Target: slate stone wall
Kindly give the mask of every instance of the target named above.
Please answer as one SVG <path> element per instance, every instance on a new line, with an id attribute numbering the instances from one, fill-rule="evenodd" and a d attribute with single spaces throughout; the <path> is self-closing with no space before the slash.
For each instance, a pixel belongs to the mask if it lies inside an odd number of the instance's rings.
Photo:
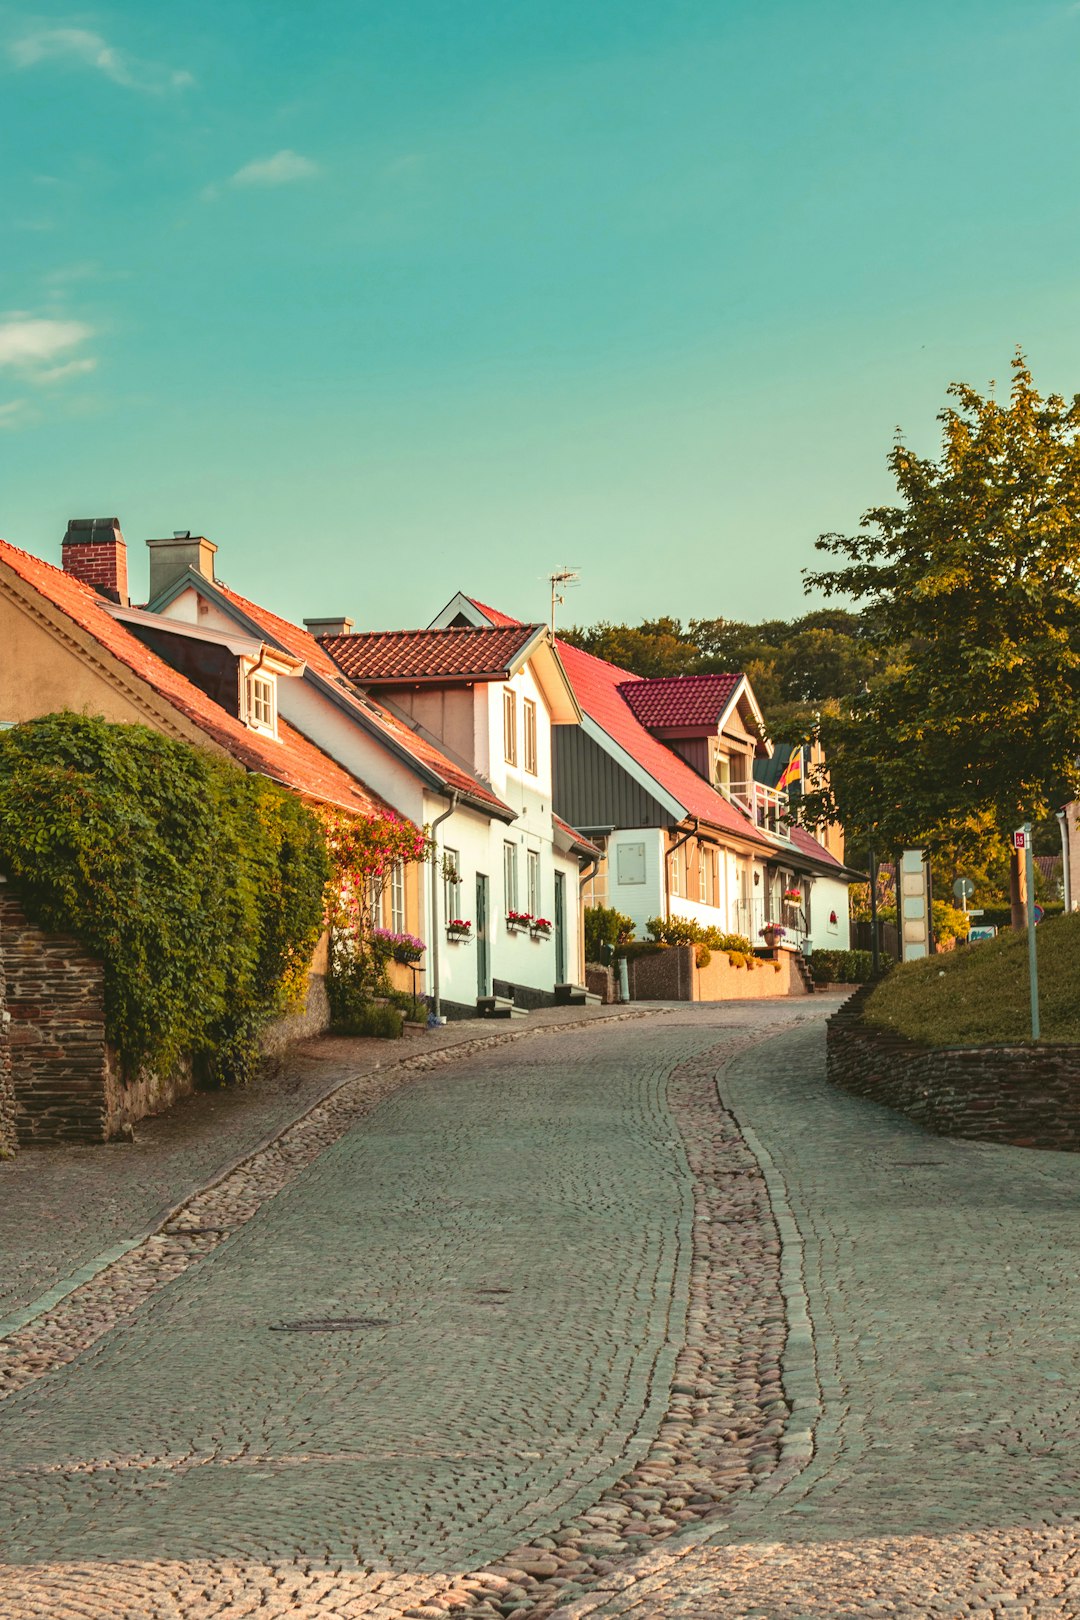
<path id="1" fill-rule="evenodd" d="M 1080 1151 L 1080 1047 L 1062 1045 L 929 1048 L 863 1022 L 862 1009 L 873 986 L 864 986 L 827 1021 L 827 1076 L 839 1088 L 896 1109 L 936 1134 L 1038 1148 Z"/>

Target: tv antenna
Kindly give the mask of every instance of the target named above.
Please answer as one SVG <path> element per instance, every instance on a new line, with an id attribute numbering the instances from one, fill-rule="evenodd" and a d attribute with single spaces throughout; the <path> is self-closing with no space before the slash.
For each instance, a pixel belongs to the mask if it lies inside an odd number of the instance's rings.
<path id="1" fill-rule="evenodd" d="M 564 565 L 561 569 L 557 569 L 548 576 L 551 592 L 550 627 L 554 635 L 556 606 L 564 603 L 565 599 L 564 590 L 575 586 L 581 576 L 579 570 Z"/>

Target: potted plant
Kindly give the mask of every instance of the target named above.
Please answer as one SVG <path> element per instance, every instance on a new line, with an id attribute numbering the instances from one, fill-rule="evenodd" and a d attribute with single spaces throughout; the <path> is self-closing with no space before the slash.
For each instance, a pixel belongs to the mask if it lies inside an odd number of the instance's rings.
<path id="1" fill-rule="evenodd" d="M 446 923 L 446 931 L 448 940 L 461 942 L 471 940 L 472 920 L 452 919 Z"/>
<path id="2" fill-rule="evenodd" d="M 760 936 L 769 948 L 775 948 L 784 940 L 786 931 L 781 923 L 770 922 L 765 924 L 760 931 Z"/>
<path id="3" fill-rule="evenodd" d="M 419 961 L 426 947 L 424 942 L 414 935 L 407 933 L 401 933 L 382 928 L 374 928 L 371 935 L 373 942 L 380 951 L 386 953 L 396 962 L 404 964 L 412 964 Z"/>
<path id="4" fill-rule="evenodd" d="M 534 920 L 532 914 L 511 909 L 506 912 L 506 924 L 509 931 L 524 931 L 530 928 Z"/>
<path id="5" fill-rule="evenodd" d="M 532 919 L 530 931 L 534 938 L 545 938 L 550 937 L 552 930 L 552 923 L 549 919 L 537 916 Z"/>

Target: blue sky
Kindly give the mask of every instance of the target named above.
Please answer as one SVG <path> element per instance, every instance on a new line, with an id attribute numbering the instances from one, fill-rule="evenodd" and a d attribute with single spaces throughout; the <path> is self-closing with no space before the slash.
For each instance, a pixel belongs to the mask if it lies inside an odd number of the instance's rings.
<path id="1" fill-rule="evenodd" d="M 68 516 L 120 515 L 137 592 L 146 583 L 142 540 L 188 527 L 218 542 L 221 577 L 291 617 L 348 611 L 362 627 L 423 624 L 458 587 L 532 619 L 546 615 L 546 573 L 565 561 L 582 569 L 564 615 L 582 622 L 662 614 L 757 618 L 803 611 L 800 575 L 821 530 L 854 528 L 863 508 L 891 493 L 884 462 L 896 424 L 919 449 L 933 450 L 946 384 L 1006 379 L 1014 345 L 1024 345 L 1043 389 L 1080 391 L 1080 4 L 1019 0 L 910 0 L 902 9 L 842 0 L 257 0 L 189 0 L 183 8 L 0 6 L 4 247 L 0 309 L 0 534 L 55 562 Z"/>

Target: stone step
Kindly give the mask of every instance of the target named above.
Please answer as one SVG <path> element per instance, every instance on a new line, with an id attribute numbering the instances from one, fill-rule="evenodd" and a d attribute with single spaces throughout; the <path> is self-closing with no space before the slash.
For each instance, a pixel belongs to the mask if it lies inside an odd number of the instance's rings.
<path id="1" fill-rule="evenodd" d="M 586 987 L 575 983 L 555 984 L 554 993 L 556 1004 L 563 1005 L 584 1006 L 601 1005 L 601 998 Z"/>
<path id="2" fill-rule="evenodd" d="M 494 996 L 478 998 L 476 1003 L 479 1016 L 486 1018 L 521 1018 L 529 1016 L 528 1009 L 517 1007 L 508 997 Z"/>

